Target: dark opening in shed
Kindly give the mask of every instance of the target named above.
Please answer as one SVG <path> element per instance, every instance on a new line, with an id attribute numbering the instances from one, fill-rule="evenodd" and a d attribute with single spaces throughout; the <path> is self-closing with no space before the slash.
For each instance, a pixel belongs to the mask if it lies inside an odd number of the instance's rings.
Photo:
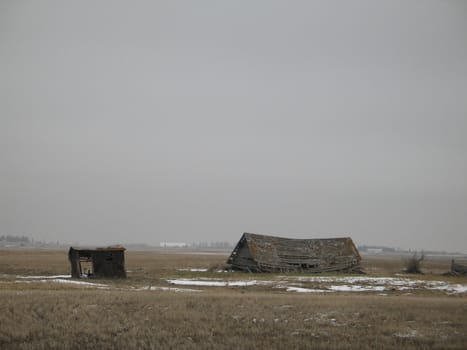
<path id="1" fill-rule="evenodd" d="M 86 248 L 69 247 L 69 259 L 71 266 L 71 274 L 73 278 L 95 277 L 98 278 L 126 278 L 125 261 L 124 253 L 125 248 L 121 246 L 108 246 L 110 247 Z"/>

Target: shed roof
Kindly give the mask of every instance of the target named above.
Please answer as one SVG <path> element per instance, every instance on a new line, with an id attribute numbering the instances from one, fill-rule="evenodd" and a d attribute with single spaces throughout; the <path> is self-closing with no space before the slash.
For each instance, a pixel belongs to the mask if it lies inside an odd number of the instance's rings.
<path id="1" fill-rule="evenodd" d="M 113 245 L 115 246 L 99 247 L 75 247 L 71 246 L 70 248 L 70 252 L 71 250 L 78 251 L 124 251 L 127 249 L 126 248 L 120 245 Z"/>

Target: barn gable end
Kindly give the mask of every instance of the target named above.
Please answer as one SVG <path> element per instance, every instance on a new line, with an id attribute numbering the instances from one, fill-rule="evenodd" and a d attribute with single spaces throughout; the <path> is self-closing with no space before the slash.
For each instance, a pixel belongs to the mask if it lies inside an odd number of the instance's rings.
<path id="1" fill-rule="evenodd" d="M 314 273 L 327 272 L 361 272 L 360 262 L 361 257 L 351 238 L 346 237 L 342 238 L 322 239 L 293 239 L 248 233 L 244 233 L 227 261 L 233 269 L 254 272 L 310 272 Z"/>

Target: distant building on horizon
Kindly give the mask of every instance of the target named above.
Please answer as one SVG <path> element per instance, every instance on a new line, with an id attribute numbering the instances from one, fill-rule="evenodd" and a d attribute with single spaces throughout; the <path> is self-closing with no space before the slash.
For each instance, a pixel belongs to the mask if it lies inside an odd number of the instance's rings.
<path id="1" fill-rule="evenodd" d="M 160 247 L 165 248 L 187 248 L 189 245 L 187 243 L 181 242 L 161 242 L 160 245 Z"/>

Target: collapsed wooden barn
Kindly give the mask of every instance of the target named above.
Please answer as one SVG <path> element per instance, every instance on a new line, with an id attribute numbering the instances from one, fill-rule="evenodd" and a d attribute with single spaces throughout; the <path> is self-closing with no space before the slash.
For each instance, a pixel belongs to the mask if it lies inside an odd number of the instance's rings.
<path id="1" fill-rule="evenodd" d="M 454 259 L 452 259 L 451 264 L 451 270 L 448 274 L 456 276 L 467 276 L 467 265 L 463 265 L 458 263 L 456 263 Z"/>
<path id="2" fill-rule="evenodd" d="M 70 247 L 68 255 L 71 266 L 71 274 L 73 278 L 82 278 L 86 277 L 93 278 L 126 278 L 125 261 L 124 253 L 125 248 L 121 246 L 108 246 L 110 247 L 86 248 Z"/>
<path id="3" fill-rule="evenodd" d="M 362 273 L 360 264 L 361 256 L 351 238 L 313 239 L 294 239 L 248 233 L 244 233 L 229 257 L 227 262 L 232 269 L 253 272 L 307 272 L 312 273 L 335 272 Z"/>

